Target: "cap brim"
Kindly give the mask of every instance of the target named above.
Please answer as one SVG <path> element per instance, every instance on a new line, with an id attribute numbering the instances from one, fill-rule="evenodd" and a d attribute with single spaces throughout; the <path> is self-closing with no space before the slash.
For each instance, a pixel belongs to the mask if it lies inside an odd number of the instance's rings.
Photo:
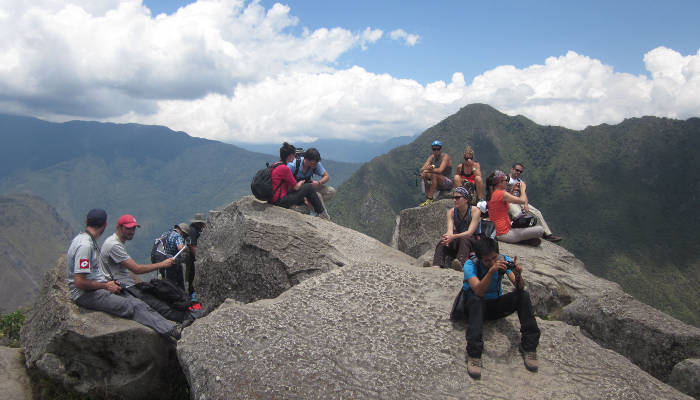
<path id="1" fill-rule="evenodd" d="M 140 227 L 140 225 L 136 223 L 125 223 L 127 224 L 123 224 L 121 225 L 127 228 Z"/>

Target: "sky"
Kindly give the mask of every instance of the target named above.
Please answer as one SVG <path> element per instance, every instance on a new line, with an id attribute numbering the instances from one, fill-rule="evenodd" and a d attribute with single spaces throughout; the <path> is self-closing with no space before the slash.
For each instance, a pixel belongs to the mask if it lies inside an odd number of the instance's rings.
<path id="1" fill-rule="evenodd" d="M 538 123 L 575 129 L 647 115 L 684 119 L 700 115 L 700 1 L 491 1 L 355 1 L 133 0 L 34 0 L 30 2 L 0 0 L 0 113 L 32 116 L 58 122 L 74 119 L 163 125 L 195 136 L 235 143 L 273 143 L 333 138 L 376 141 L 420 133 L 470 103 L 485 103 L 509 115 L 523 115 Z"/>

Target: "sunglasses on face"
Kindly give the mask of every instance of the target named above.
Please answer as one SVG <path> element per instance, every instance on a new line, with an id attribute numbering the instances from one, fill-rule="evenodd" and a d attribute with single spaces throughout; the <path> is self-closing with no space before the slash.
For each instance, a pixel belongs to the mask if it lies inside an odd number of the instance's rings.
<path id="1" fill-rule="evenodd" d="M 457 200 L 461 198 L 464 198 L 464 196 L 453 196 L 453 198 L 452 196 L 453 200 Z"/>
<path id="2" fill-rule="evenodd" d="M 519 173 L 522 173 L 524 171 L 520 169 L 515 169 L 513 170 Z"/>
<path id="3" fill-rule="evenodd" d="M 433 146 L 432 151 L 439 151 L 442 149 L 439 147 L 434 147 Z"/>

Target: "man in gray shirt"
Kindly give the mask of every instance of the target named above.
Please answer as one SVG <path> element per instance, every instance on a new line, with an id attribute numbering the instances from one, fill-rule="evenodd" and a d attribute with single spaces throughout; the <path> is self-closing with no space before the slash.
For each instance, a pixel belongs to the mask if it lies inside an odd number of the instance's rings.
<path id="1" fill-rule="evenodd" d="M 120 217 L 117 223 L 116 232 L 105 240 L 101 249 L 102 262 L 111 274 L 119 283 L 122 288 L 130 294 L 142 300 L 167 319 L 178 322 L 182 322 L 184 327 L 189 325 L 194 319 L 189 311 L 176 309 L 166 302 L 153 295 L 142 290 L 138 287 L 129 272 L 138 275 L 153 271 L 162 268 L 168 268 L 175 264 L 176 259 L 171 257 L 155 264 L 137 264 L 128 254 L 125 246 L 126 242 L 133 239 L 137 227 L 140 227 L 133 215 L 125 214 Z"/>
<path id="2" fill-rule="evenodd" d="M 108 278 L 103 269 L 96 241 L 106 228 L 107 220 L 107 213 L 101 209 L 93 209 L 87 214 L 85 231 L 79 234 L 72 240 L 68 250 L 66 268 L 68 285 L 70 289 L 72 300 L 77 304 L 86 308 L 104 312 L 121 317 L 131 319 L 151 328 L 160 334 L 176 340 L 180 339 L 182 327 L 164 318 L 142 301 L 124 292 L 113 276 Z"/>

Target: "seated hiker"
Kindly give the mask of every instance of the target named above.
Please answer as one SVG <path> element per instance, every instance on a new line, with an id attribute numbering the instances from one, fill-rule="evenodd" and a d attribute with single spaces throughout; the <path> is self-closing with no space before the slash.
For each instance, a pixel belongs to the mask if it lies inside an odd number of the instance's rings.
<path id="1" fill-rule="evenodd" d="M 158 263 L 144 265 L 136 263 L 129 255 L 126 250 L 126 242 L 133 239 L 136 229 L 140 226 L 132 215 L 125 214 L 118 219 L 116 232 L 107 238 L 103 244 L 101 250 L 102 263 L 112 276 L 116 279 L 123 290 L 132 295 L 142 300 L 167 319 L 178 322 L 185 322 L 183 326 L 189 325 L 194 319 L 188 311 L 175 309 L 171 305 L 155 296 L 140 289 L 129 273 L 142 274 L 162 268 L 169 268 L 177 263 L 175 258 L 168 258 Z"/>
<path id="2" fill-rule="evenodd" d="M 513 220 L 523 213 L 527 214 L 531 214 L 535 216 L 537 220 L 537 225 L 543 226 L 544 234 L 543 238 L 552 242 L 557 242 L 563 239 L 562 238 L 553 234 L 542 214 L 539 210 L 529 203 L 526 192 L 526 182 L 521 177 L 525 167 L 520 163 L 515 163 L 512 168 L 507 186 L 506 191 L 516 197 L 524 196 L 526 202 L 522 205 L 511 203 L 509 205 L 509 214 Z"/>
<path id="3" fill-rule="evenodd" d="M 421 168 L 420 171 L 424 184 L 426 196 L 426 200 L 419 205 L 422 207 L 428 206 L 434 203 L 434 194 L 436 190 L 450 190 L 454 184 L 451 179 L 452 173 L 452 165 L 449 155 L 441 152 L 442 144 L 441 140 L 436 140 L 431 143 L 432 153 Z"/>
<path id="4" fill-rule="evenodd" d="M 197 246 L 199 237 L 201 233 L 206 226 L 206 222 L 202 213 L 197 213 L 191 221 L 189 227 L 188 250 L 189 254 L 186 260 L 186 276 L 188 287 L 188 294 L 192 301 L 197 301 L 197 296 L 193 284 L 195 273 L 195 264 L 197 252 Z"/>
<path id="5" fill-rule="evenodd" d="M 156 245 L 151 254 L 151 263 L 158 263 L 163 259 L 177 256 L 177 259 L 173 267 L 158 269 L 162 277 L 172 282 L 184 291 L 185 289 L 183 269 L 182 263 L 184 262 L 187 256 L 184 252 L 180 252 L 187 244 L 187 239 L 189 235 L 189 228 L 187 224 L 183 222 L 173 226 L 173 229 L 163 233 L 156 241 Z M 158 245 L 158 241 L 162 241 L 162 250 L 156 252 L 156 246 Z"/>
<path id="6" fill-rule="evenodd" d="M 474 250 L 475 254 L 468 259 L 464 266 L 464 281 L 462 290 L 466 292 L 467 300 L 466 307 L 468 315 L 468 327 L 466 331 L 467 347 L 467 369 L 469 374 L 473 379 L 481 376 L 483 344 L 483 321 L 503 318 L 517 310 L 520 323 L 520 330 L 522 335 L 519 349 L 523 354 L 525 367 L 532 372 L 538 371 L 538 362 L 536 352 L 540 336 L 540 331 L 535 319 L 529 294 L 524 289 L 524 280 L 521 275 L 523 268 L 517 261 L 517 257 L 513 259 L 499 254 L 497 241 L 487 238 L 483 238 L 474 242 Z M 510 293 L 502 294 L 501 282 L 504 275 L 512 282 L 516 289 Z"/>
<path id="7" fill-rule="evenodd" d="M 479 200 L 483 199 L 483 182 L 481 173 L 480 164 L 474 160 L 474 151 L 471 145 L 465 148 L 463 155 L 465 161 L 457 166 L 457 175 L 454 176 L 454 182 L 455 186 L 466 186 L 472 194 L 472 198 L 476 194 L 475 199 Z"/>
<path id="8" fill-rule="evenodd" d="M 330 175 L 321 163 L 321 157 L 319 151 L 314 148 L 309 148 L 300 156 L 295 157 L 295 160 L 287 164 L 296 180 L 298 181 L 302 180 L 307 183 L 311 183 L 314 190 L 320 194 L 321 198 L 324 203 L 332 200 L 335 194 L 335 189 L 325 184 L 330 180 Z M 313 176 L 320 177 L 318 180 L 313 180 Z"/>
<path id="9" fill-rule="evenodd" d="M 479 227 L 480 219 L 480 212 L 478 208 L 471 205 L 471 196 L 466 188 L 459 186 L 454 189 L 453 196 L 455 207 L 449 209 L 446 214 L 447 228 L 446 233 L 442 235 L 440 242 L 436 245 L 433 261 L 433 266 L 442 268 L 445 255 L 453 257 L 451 268 L 460 272 L 471 249 L 471 243 L 472 235 L 476 233 Z M 430 266 L 429 262 L 425 261 L 424 266 Z"/>
<path id="10" fill-rule="evenodd" d="M 103 271 L 100 254 L 96 241 L 106 228 L 107 222 L 107 213 L 101 209 L 93 209 L 87 214 L 85 231 L 79 234 L 72 240 L 67 252 L 67 282 L 70 290 L 72 301 L 78 305 L 86 308 L 104 312 L 121 317 L 131 319 L 151 328 L 160 334 L 175 340 L 179 340 L 181 336 L 182 326 L 166 319 L 141 300 L 125 292 L 114 277 L 107 277 Z"/>
<path id="11" fill-rule="evenodd" d="M 288 208 L 293 205 L 300 205 L 308 201 L 311 205 L 318 216 L 325 219 L 330 219 L 318 194 L 314 189 L 312 183 L 307 183 L 303 180 L 297 181 L 294 177 L 288 165 L 294 161 L 295 157 L 295 147 L 285 141 L 280 149 L 280 161 L 272 165 L 271 179 L 273 191 L 273 195 L 271 203 L 281 207 Z"/>
<path id="12" fill-rule="evenodd" d="M 521 197 L 516 197 L 510 194 L 505 191 L 509 177 L 502 170 L 496 170 L 487 177 L 486 199 L 488 203 L 488 212 L 491 220 L 495 225 L 496 228 L 497 240 L 509 243 L 521 243 L 536 246 L 541 242 L 539 238 L 545 233 L 541 226 L 534 226 L 523 228 L 512 228 L 508 208 L 508 203 L 525 204 L 527 201 L 521 192 Z"/>

